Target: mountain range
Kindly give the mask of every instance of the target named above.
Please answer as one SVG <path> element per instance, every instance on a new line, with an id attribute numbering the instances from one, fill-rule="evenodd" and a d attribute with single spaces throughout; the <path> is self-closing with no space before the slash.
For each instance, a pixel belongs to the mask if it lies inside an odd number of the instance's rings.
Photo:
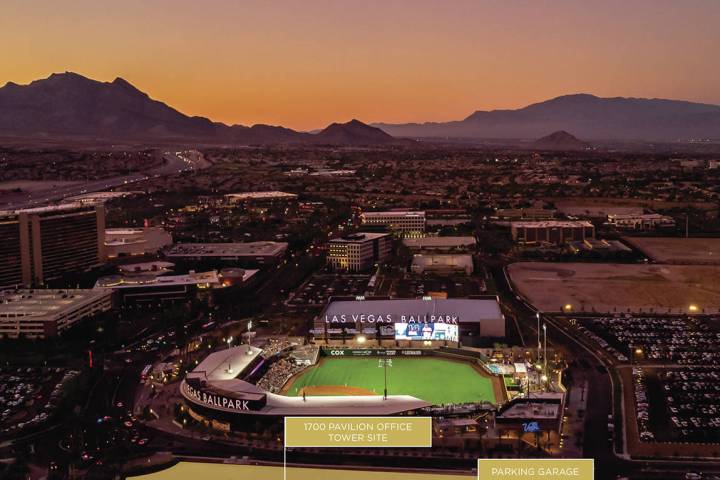
<path id="1" fill-rule="evenodd" d="M 559 131 L 570 132 L 585 141 L 603 141 L 686 142 L 690 140 L 720 140 L 720 106 L 673 100 L 616 97 L 603 98 L 587 94 L 578 94 L 562 96 L 514 110 L 477 111 L 463 120 L 440 123 L 378 124 L 368 125 L 356 120 L 341 124 L 334 123 L 322 130 L 312 133 L 296 131 L 285 127 L 258 124 L 252 126 L 228 125 L 197 116 L 188 116 L 161 102 L 153 99 L 122 78 L 109 82 L 96 81 L 67 71 L 22 86 L 11 82 L 0 88 L 0 136 L 19 138 L 55 138 L 76 137 L 100 140 L 174 141 L 222 144 L 278 144 L 287 143 L 348 145 L 411 144 L 410 139 L 421 138 L 449 140 L 458 139 L 485 139 L 514 140 L 537 139 Z"/>
<path id="2" fill-rule="evenodd" d="M 616 98 L 602 98 L 587 93 L 562 96 L 514 110 L 477 111 L 462 120 L 440 123 L 372 124 L 397 137 L 424 138 L 536 139 L 556 131 L 566 130 L 585 140 L 610 140 L 664 142 L 682 142 L 701 139 L 720 140 L 720 106 L 674 100 L 614 97 Z"/>
<path id="3" fill-rule="evenodd" d="M 251 126 L 234 125 L 230 126 L 201 117 L 186 115 L 159 101 L 154 100 L 122 78 L 117 78 L 111 82 L 99 82 L 75 73 L 67 72 L 59 74 L 52 74 L 48 78 L 34 81 L 27 85 L 20 85 L 10 82 L 0 89 L 0 135 L 18 137 L 63 137 L 68 136 L 112 140 L 165 141 L 194 141 L 225 144 L 266 144 L 289 143 L 360 145 L 404 143 L 409 141 L 396 139 L 379 129 L 354 120 L 344 124 L 335 123 L 313 134 L 281 127 L 260 124 Z"/>

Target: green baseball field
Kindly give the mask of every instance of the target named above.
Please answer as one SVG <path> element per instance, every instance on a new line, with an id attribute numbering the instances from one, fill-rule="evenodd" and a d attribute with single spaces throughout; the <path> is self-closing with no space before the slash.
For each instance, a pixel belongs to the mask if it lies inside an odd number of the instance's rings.
<path id="1" fill-rule="evenodd" d="M 392 366 L 387 366 L 388 395 L 409 395 L 436 405 L 455 403 L 464 403 L 485 401 L 495 404 L 499 398 L 496 394 L 499 382 L 485 375 L 468 363 L 436 358 L 392 358 Z M 294 396 L 347 395 L 382 395 L 384 387 L 384 369 L 380 367 L 378 358 L 334 358 L 328 357 L 321 360 L 318 365 L 311 367 L 289 381 L 284 390 L 285 395 Z"/>

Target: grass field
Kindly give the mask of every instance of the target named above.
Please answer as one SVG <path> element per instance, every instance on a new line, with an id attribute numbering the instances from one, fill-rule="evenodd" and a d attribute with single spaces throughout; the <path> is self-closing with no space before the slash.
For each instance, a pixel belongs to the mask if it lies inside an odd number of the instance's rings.
<path id="1" fill-rule="evenodd" d="M 435 358 L 392 358 L 392 367 L 387 367 L 388 387 L 388 395 L 410 395 L 436 405 L 452 403 L 461 403 L 486 401 L 496 404 L 496 397 L 492 379 L 484 376 L 469 364 L 455 361 Z M 290 396 L 300 396 L 305 388 L 306 395 L 327 395 L 368 394 L 382 395 L 384 387 L 384 371 L 379 366 L 378 358 L 324 358 L 318 365 L 307 370 L 291 381 L 286 393 Z"/>

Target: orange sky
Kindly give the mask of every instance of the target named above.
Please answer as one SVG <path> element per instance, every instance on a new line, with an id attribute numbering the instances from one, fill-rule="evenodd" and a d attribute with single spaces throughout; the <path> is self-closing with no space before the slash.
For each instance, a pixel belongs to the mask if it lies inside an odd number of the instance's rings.
<path id="1" fill-rule="evenodd" d="M 720 0 L 624 0 L 584 1 L 546 0 L 443 1 L 247 0 L 127 0 L 112 2 L 99 0 L 3 0 L 0 14 L 0 82 L 26 83 L 54 72 L 73 71 L 103 81 L 123 77 L 152 96 L 188 114 L 201 115 L 228 123 L 271 123 L 306 130 L 349 119 L 395 122 L 462 119 L 476 109 L 513 108 L 562 94 L 584 92 L 605 96 L 634 96 L 676 98 L 720 104 Z"/>

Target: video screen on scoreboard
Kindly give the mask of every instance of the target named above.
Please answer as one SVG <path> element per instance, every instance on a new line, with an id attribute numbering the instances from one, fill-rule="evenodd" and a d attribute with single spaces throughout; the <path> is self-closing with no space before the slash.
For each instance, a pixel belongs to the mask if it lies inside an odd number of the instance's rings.
<path id="1" fill-rule="evenodd" d="M 443 323 L 395 323 L 395 340 L 439 340 L 458 341 L 458 325 Z"/>

